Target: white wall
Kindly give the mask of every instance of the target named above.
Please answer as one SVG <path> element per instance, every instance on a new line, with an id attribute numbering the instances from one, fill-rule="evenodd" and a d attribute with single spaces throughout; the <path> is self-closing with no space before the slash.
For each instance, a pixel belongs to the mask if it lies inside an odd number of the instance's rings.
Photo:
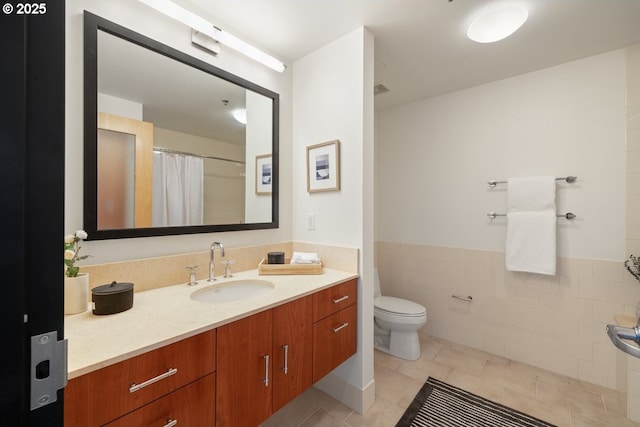
<path id="1" fill-rule="evenodd" d="M 570 211 L 578 215 L 574 221 L 558 220 L 558 256 L 617 260 L 624 259 L 625 147 L 625 60 L 622 50 L 600 55 L 396 108 L 378 113 L 377 175 L 378 179 L 377 231 L 379 240 L 473 249 L 504 250 L 506 220 L 498 218 L 492 222 L 486 216 L 487 211 L 506 212 L 506 185 L 490 190 L 487 180 L 532 175 L 579 176 L 576 184 L 559 184 L 557 196 L 558 212 Z"/>
<path id="2" fill-rule="evenodd" d="M 341 399 L 361 412 L 373 403 L 373 382 L 372 313 L 373 289 L 372 283 L 373 251 L 373 132 L 373 37 L 363 27 L 294 62 L 293 93 L 294 111 L 293 115 L 292 184 L 292 240 L 357 248 L 360 252 L 360 273 L 358 325 L 358 353 L 333 373 L 362 396 L 351 397 L 341 392 Z M 341 176 L 341 190 L 332 192 L 307 193 L 306 178 L 306 146 L 336 139 L 340 140 Z M 315 230 L 307 230 L 305 218 L 309 212 L 316 215 Z M 337 393 L 334 388 L 322 387 L 326 391 Z"/>
<path id="3" fill-rule="evenodd" d="M 621 265 L 625 255 L 625 190 L 626 64 L 624 51 L 614 51 L 381 112 L 377 114 L 376 167 L 377 260 L 384 294 L 415 300 L 429 310 L 425 333 L 613 389 L 617 387 L 616 350 L 606 336 L 605 325 L 613 322 L 615 313 L 634 313 L 639 289 Z M 488 219 L 487 211 L 506 212 L 506 185 L 490 190 L 487 180 L 530 175 L 579 176 L 577 184 L 558 183 L 557 203 L 559 212 L 571 211 L 579 216 L 573 221 L 558 219 L 558 273 L 554 276 L 504 271 L 505 218 Z M 474 297 L 470 303 L 450 298 L 454 294 Z"/>
<path id="4" fill-rule="evenodd" d="M 272 124 L 271 117 L 261 113 L 267 111 L 271 111 L 272 103 L 271 99 L 247 90 L 246 103 L 247 118 L 249 118 L 246 130 L 247 145 L 246 156 L 245 205 L 245 222 L 269 222 L 271 219 L 271 206 L 272 196 L 262 194 L 260 195 L 256 194 L 256 156 L 263 155 L 271 152 L 271 140 L 268 136 L 272 135 Z"/>
<path id="5" fill-rule="evenodd" d="M 91 264 L 207 250 L 212 240 L 220 241 L 228 247 L 235 247 L 291 240 L 290 198 L 291 130 L 291 70 L 280 74 L 224 47 L 219 57 L 214 57 L 191 45 L 191 33 L 190 29 L 140 3 L 127 0 L 75 0 L 66 2 L 66 88 L 65 229 L 69 232 L 83 227 L 82 208 L 83 108 L 83 58 L 82 11 L 86 10 L 147 36 L 280 94 L 280 225 L 278 229 L 162 237 L 87 242 L 83 245 L 85 253 L 92 254 Z M 215 22 L 216 17 L 206 17 Z"/>

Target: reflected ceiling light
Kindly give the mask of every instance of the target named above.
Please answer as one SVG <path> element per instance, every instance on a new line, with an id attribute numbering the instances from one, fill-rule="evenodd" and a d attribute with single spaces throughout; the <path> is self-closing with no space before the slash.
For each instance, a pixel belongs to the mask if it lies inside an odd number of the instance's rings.
<path id="1" fill-rule="evenodd" d="M 232 114 L 235 120 L 245 125 L 246 125 L 247 122 L 246 117 L 246 109 L 237 109 L 232 112 Z"/>
<path id="2" fill-rule="evenodd" d="M 282 62 L 249 44 L 239 39 L 231 34 L 216 27 L 211 23 L 201 17 L 178 5 L 169 0 L 137 0 L 168 16 L 188 26 L 201 34 L 209 37 L 216 41 L 225 45 L 279 72 L 284 72 L 286 66 Z"/>
<path id="3" fill-rule="evenodd" d="M 520 5 L 509 5 L 500 7 L 489 9 L 474 20 L 467 29 L 467 36 L 472 40 L 481 43 L 492 43 L 503 39 L 509 36 L 519 29 L 524 24 L 528 17 L 528 12 L 526 8 Z"/>

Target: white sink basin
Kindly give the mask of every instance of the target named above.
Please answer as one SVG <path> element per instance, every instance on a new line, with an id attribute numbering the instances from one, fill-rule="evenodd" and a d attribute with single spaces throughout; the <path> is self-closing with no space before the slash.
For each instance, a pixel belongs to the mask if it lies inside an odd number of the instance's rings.
<path id="1" fill-rule="evenodd" d="M 223 283 L 217 285 L 213 285 L 197 290 L 191 294 L 191 299 L 202 302 L 217 303 L 221 303 L 234 302 L 258 297 L 266 294 L 270 292 L 274 289 L 275 285 L 271 282 L 263 280 L 250 279 L 244 280 L 236 280 Z"/>

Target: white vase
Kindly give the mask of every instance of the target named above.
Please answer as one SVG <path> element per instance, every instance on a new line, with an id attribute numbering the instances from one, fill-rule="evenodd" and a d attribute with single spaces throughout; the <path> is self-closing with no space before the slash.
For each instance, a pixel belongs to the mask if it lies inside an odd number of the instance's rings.
<path id="1" fill-rule="evenodd" d="M 80 313 L 85 311 L 88 309 L 89 273 L 79 273 L 77 277 L 69 277 L 65 276 L 64 285 L 64 311 L 65 315 Z"/>

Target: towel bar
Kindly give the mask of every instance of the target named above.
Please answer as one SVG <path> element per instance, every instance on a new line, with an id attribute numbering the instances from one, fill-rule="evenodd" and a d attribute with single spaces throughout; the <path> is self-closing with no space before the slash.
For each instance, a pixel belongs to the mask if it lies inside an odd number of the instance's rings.
<path id="1" fill-rule="evenodd" d="M 566 177 L 560 177 L 556 178 L 556 181 L 565 181 L 568 183 L 573 183 L 577 180 L 577 176 L 568 176 Z M 496 187 L 497 184 L 505 184 L 509 181 L 504 180 L 500 181 L 494 180 L 490 180 L 492 181 L 488 181 L 488 185 L 492 188 Z"/>
<path id="2" fill-rule="evenodd" d="M 557 214 L 556 217 L 560 218 L 564 218 L 570 220 L 576 218 L 576 215 L 570 212 L 569 212 L 565 214 Z M 499 216 L 505 216 L 508 214 L 491 212 L 486 215 L 492 219 L 494 219 Z"/>

